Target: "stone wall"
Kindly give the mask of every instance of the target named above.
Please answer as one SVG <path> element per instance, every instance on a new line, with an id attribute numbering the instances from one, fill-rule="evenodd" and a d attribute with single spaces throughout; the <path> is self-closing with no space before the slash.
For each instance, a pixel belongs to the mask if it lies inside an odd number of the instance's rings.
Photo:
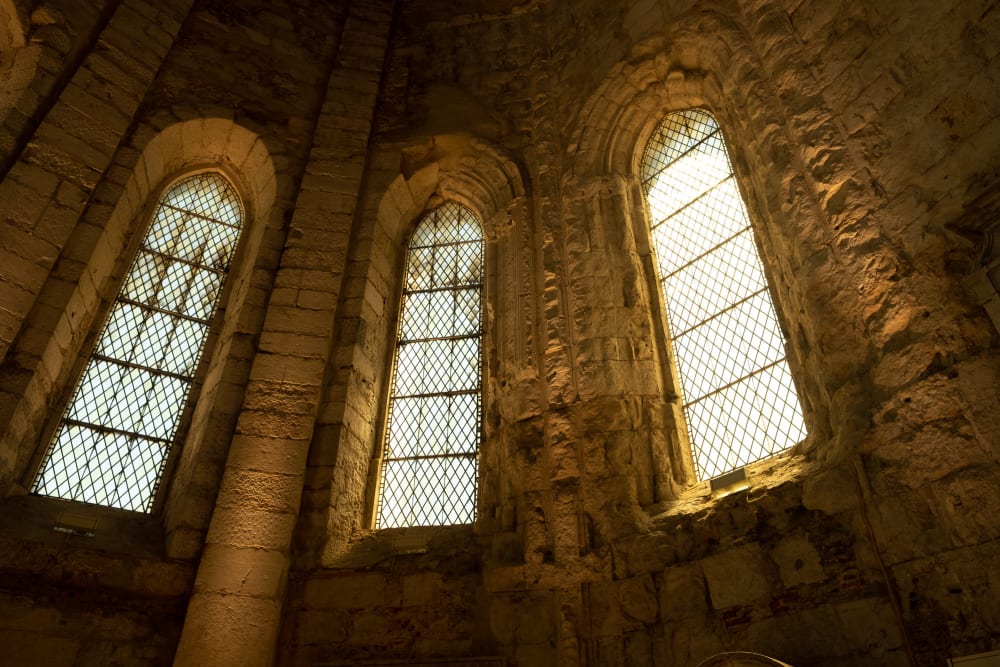
<path id="1" fill-rule="evenodd" d="M 392 175 L 406 177 L 433 163 L 443 172 L 466 134 L 515 163 L 525 198 L 508 207 L 492 250 L 497 258 L 488 344 L 491 357 L 478 529 L 492 647 L 521 664 L 691 664 L 720 650 L 759 650 L 794 664 L 939 664 L 944 658 L 992 648 L 997 642 L 996 610 L 965 589 L 990 583 L 961 584 L 968 562 L 996 563 L 995 536 L 978 511 L 948 511 L 942 493 L 963 507 L 996 479 L 997 439 L 987 416 L 997 392 L 962 389 L 964 381 L 995 387 L 995 333 L 963 284 L 974 263 L 976 230 L 951 228 L 966 205 L 996 182 L 996 159 L 962 152 L 993 150 L 997 139 L 984 96 L 995 90 L 982 40 L 996 17 L 988 4 L 928 8 L 929 23 L 905 7 L 858 10 L 852 6 L 645 2 L 616 5 L 577 3 L 400 7 L 380 115 L 373 197 L 390 196 Z M 720 117 L 755 223 L 790 343 L 812 436 L 789 455 L 750 471 L 750 489 L 719 500 L 695 484 L 676 430 L 675 380 L 663 370 L 670 353 L 660 342 L 662 308 L 653 282 L 635 162 L 646 136 L 667 109 L 706 104 Z M 316 655 L 388 655 L 428 655 L 422 629 L 397 620 L 408 612 L 388 594 L 375 605 L 388 630 L 375 641 L 349 624 L 332 637 L 294 633 L 310 612 L 329 613 L 329 600 L 291 591 L 303 614 L 287 636 L 304 647 L 290 661 Z M 375 371 L 349 366 L 380 397 L 396 299 L 390 289 L 384 316 L 364 321 Z M 947 142 L 933 118 L 942 105 L 962 118 Z M 371 451 L 379 439 L 378 402 L 362 425 Z M 373 206 L 357 224 L 376 228 L 386 217 Z M 346 587 L 344 565 L 333 555 L 326 565 Z M 460 198 L 474 196 L 441 180 L 438 192 Z M 468 652 L 457 640 L 438 650 L 444 656 Z M 479 160 L 465 160 L 467 171 L 488 171 Z M 399 266 L 398 250 L 383 263 Z"/>
<path id="2" fill-rule="evenodd" d="M 235 10 L 230 3 L 149 3 L 116 2 L 82 63 L 66 62 L 64 75 L 70 82 L 24 151 L 10 155 L 13 165 L 4 183 L 4 247 L 32 262 L 30 272 L 9 261 L 5 265 L 16 277 L 7 295 L 28 293 L 27 279 L 41 285 L 28 299 L 5 299 L 3 314 L 15 318 L 14 305 L 28 314 L 18 323 L 2 368 L 3 459 L 4 513 L 12 546 L 0 559 L 11 607 L 4 607 L 5 626 L 24 648 L 22 664 L 171 664 L 216 499 L 287 230 L 287 221 L 299 187 L 343 20 L 344 7 L 331 7 L 320 13 L 297 4 L 243 3 Z M 21 495 L 29 485 L 74 377 L 128 265 L 115 257 L 128 257 L 144 229 L 148 207 L 165 187 L 186 171 L 216 167 L 234 182 L 248 209 L 247 227 L 209 343 L 167 485 L 153 517 L 125 516 Z M 54 533 L 67 511 L 93 538 Z M 44 142 L 45 123 L 60 137 L 51 145 Z M 122 545 L 142 544 L 141 557 Z M 29 634 L 21 617 L 37 619 Z M 49 656 L 50 645 L 61 647 L 58 660 Z M 68 114 L 77 114 L 82 120 L 70 124 Z"/>
<path id="3" fill-rule="evenodd" d="M 987 234 L 1000 220 L 999 5 L 986 1 L 883 3 L 742 0 L 257 2 L 123 0 L 92 5 L 54 1 L 6 5 L 11 45 L 42 50 L 31 84 L 10 86 L 0 101 L 18 98 L 0 129 L 3 253 L 0 274 L 0 514 L 6 546 L 0 552 L 0 632 L 26 664 L 220 664 L 349 664 L 375 660 L 503 656 L 512 665 L 693 665 L 722 651 L 754 651 L 794 665 L 941 665 L 948 658 L 1000 648 L 1000 525 L 994 519 L 1000 468 L 998 337 L 972 281 L 991 253 Z M 748 468 L 748 487 L 720 495 L 696 479 L 685 439 L 637 165 L 645 141 L 666 111 L 705 105 L 718 117 L 749 210 L 789 348 L 811 435 L 791 451 Z M 93 336 L 115 293 L 152 198 L 176 176 L 198 168 L 221 168 L 245 198 L 251 219 L 156 511 L 141 517 L 24 495 Z M 481 215 L 487 236 L 484 420 L 477 521 L 472 527 L 370 530 L 406 238 L 423 213 L 452 198 Z"/>

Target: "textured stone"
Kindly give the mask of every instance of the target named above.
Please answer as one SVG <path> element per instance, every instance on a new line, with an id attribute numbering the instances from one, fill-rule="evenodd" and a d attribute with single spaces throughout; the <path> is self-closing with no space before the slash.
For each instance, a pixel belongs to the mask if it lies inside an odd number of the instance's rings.
<path id="1" fill-rule="evenodd" d="M 772 551 L 771 556 L 778 566 L 782 582 L 788 588 L 803 584 L 816 583 L 822 581 L 825 577 L 819 553 L 806 537 L 798 536 L 793 536 L 780 541 Z"/>
<path id="2" fill-rule="evenodd" d="M 41 4 L 0 2 L 0 630 L 15 663 L 64 665 L 217 664 L 339 664 L 497 655 L 518 666 L 561 664 L 688 666 L 738 646 L 804 666 L 933 664 L 1000 645 L 996 565 L 1000 366 L 994 322 L 998 185 L 1000 12 L 991 2 L 649 1 L 289 2 L 194 0 L 47 0 Z M 718 495 L 694 476 L 666 310 L 637 166 L 647 139 L 665 112 L 707 107 L 719 120 L 762 257 L 811 433 L 790 451 L 747 468 L 747 489 Z M 231 178 L 247 208 L 243 236 L 152 515 L 139 517 L 25 494 L 159 195 L 176 177 L 215 167 Z M 406 243 L 423 213 L 453 198 L 480 215 L 486 236 L 482 432 L 475 525 L 372 531 Z M 53 531 L 76 521 L 84 534 Z"/>
<path id="3" fill-rule="evenodd" d="M 732 549 L 707 559 L 701 564 L 704 570 L 713 607 L 717 609 L 749 604 L 766 597 L 773 592 L 770 569 L 759 547 L 754 545 Z"/>

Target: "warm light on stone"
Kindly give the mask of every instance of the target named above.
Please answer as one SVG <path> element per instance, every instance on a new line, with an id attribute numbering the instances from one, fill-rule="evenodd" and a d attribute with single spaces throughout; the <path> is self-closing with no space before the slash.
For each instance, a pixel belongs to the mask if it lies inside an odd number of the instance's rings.
<path id="1" fill-rule="evenodd" d="M 340 666 L 675 667 L 756 665 L 908 667 L 968 663 L 1000 650 L 1000 507 L 1000 293 L 1000 6 L 991 1 L 701 0 L 331 0 L 0 0 L 0 632 L 2 664 L 54 667 L 295 667 Z M 208 173 L 228 182 L 243 208 L 243 227 L 215 308 L 204 311 L 205 342 L 183 399 L 102 383 L 98 394 L 119 390 L 118 412 L 86 415 L 95 438 L 150 408 L 177 418 L 160 478 L 130 510 L 96 504 L 98 493 L 45 495 L 47 454 L 92 354 L 124 345 L 114 308 L 161 198 L 178 182 Z M 685 428 L 685 387 L 664 265 L 678 244 L 652 234 L 661 200 L 646 201 L 643 154 L 669 113 L 708 112 L 725 135 L 728 199 L 746 204 L 739 257 L 760 256 L 755 292 L 774 302 L 767 343 L 754 347 L 723 335 L 721 353 L 695 353 L 693 362 L 718 377 L 781 360 L 798 396 L 787 438 L 750 435 L 767 412 L 754 402 L 724 429 L 738 450 L 765 443 L 767 452 L 706 470 Z M 394 354 L 401 329 L 412 340 L 480 337 L 461 369 L 440 357 L 411 364 L 407 382 L 442 405 L 474 397 L 476 415 L 449 440 L 453 409 L 417 413 L 403 457 L 462 458 L 461 513 L 408 519 L 428 504 L 402 484 L 393 500 L 405 520 L 377 525 L 386 441 L 392 441 Z M 475 212 L 481 232 L 481 328 L 443 330 L 436 318 L 401 323 L 411 241 L 424 216 L 449 205 Z M 124 437 L 113 461 L 74 457 L 74 486 L 116 495 L 140 444 Z M 668 199 L 685 190 L 680 176 L 661 184 Z"/>

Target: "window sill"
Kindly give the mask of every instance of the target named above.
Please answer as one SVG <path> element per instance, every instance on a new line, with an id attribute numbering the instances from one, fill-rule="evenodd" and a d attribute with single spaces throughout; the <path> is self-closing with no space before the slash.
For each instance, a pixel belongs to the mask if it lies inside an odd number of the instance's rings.
<path id="1" fill-rule="evenodd" d="M 715 508 L 723 499 L 742 494 L 750 502 L 767 491 L 788 483 L 801 482 L 815 472 L 813 464 L 809 463 L 803 455 L 786 452 L 745 466 L 746 482 L 740 485 L 713 491 L 709 480 L 700 481 L 688 487 L 675 499 L 655 504 L 646 508 L 647 513 L 652 521 L 668 520 L 695 515 Z"/>
<path id="2" fill-rule="evenodd" d="M 185 599 L 193 585 L 196 564 L 165 558 L 163 533 L 158 517 L 34 495 L 20 495 L 0 500 L 0 571 L 8 588 L 29 587 L 33 589 L 41 582 L 53 583 L 60 588 L 91 590 L 97 588 L 109 593 L 134 594 L 171 601 Z"/>
<path id="3" fill-rule="evenodd" d="M 79 549 L 108 552 L 134 557 L 163 559 L 165 554 L 163 530 L 156 516 L 36 495 L 19 495 L 0 500 L 0 534 L 23 541 Z"/>
<path id="4" fill-rule="evenodd" d="M 446 526 L 421 526 L 398 528 L 388 528 L 366 531 L 355 538 L 346 551 L 324 566 L 333 569 L 351 569 L 371 567 L 383 561 L 400 557 L 416 556 L 465 550 L 477 540 L 474 524 L 461 524 Z"/>

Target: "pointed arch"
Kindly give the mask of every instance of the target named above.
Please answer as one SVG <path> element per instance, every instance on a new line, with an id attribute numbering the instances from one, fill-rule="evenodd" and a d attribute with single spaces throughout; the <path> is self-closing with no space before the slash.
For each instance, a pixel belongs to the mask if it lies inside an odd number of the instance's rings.
<path id="1" fill-rule="evenodd" d="M 650 213 L 653 252 L 657 261 L 659 281 L 667 307 L 669 338 L 680 379 L 684 413 L 695 467 L 700 480 L 716 477 L 795 445 L 807 435 L 802 410 L 787 359 L 785 344 L 746 208 L 731 165 L 721 129 L 710 111 L 697 108 L 667 114 L 646 146 L 641 163 L 641 178 Z"/>

